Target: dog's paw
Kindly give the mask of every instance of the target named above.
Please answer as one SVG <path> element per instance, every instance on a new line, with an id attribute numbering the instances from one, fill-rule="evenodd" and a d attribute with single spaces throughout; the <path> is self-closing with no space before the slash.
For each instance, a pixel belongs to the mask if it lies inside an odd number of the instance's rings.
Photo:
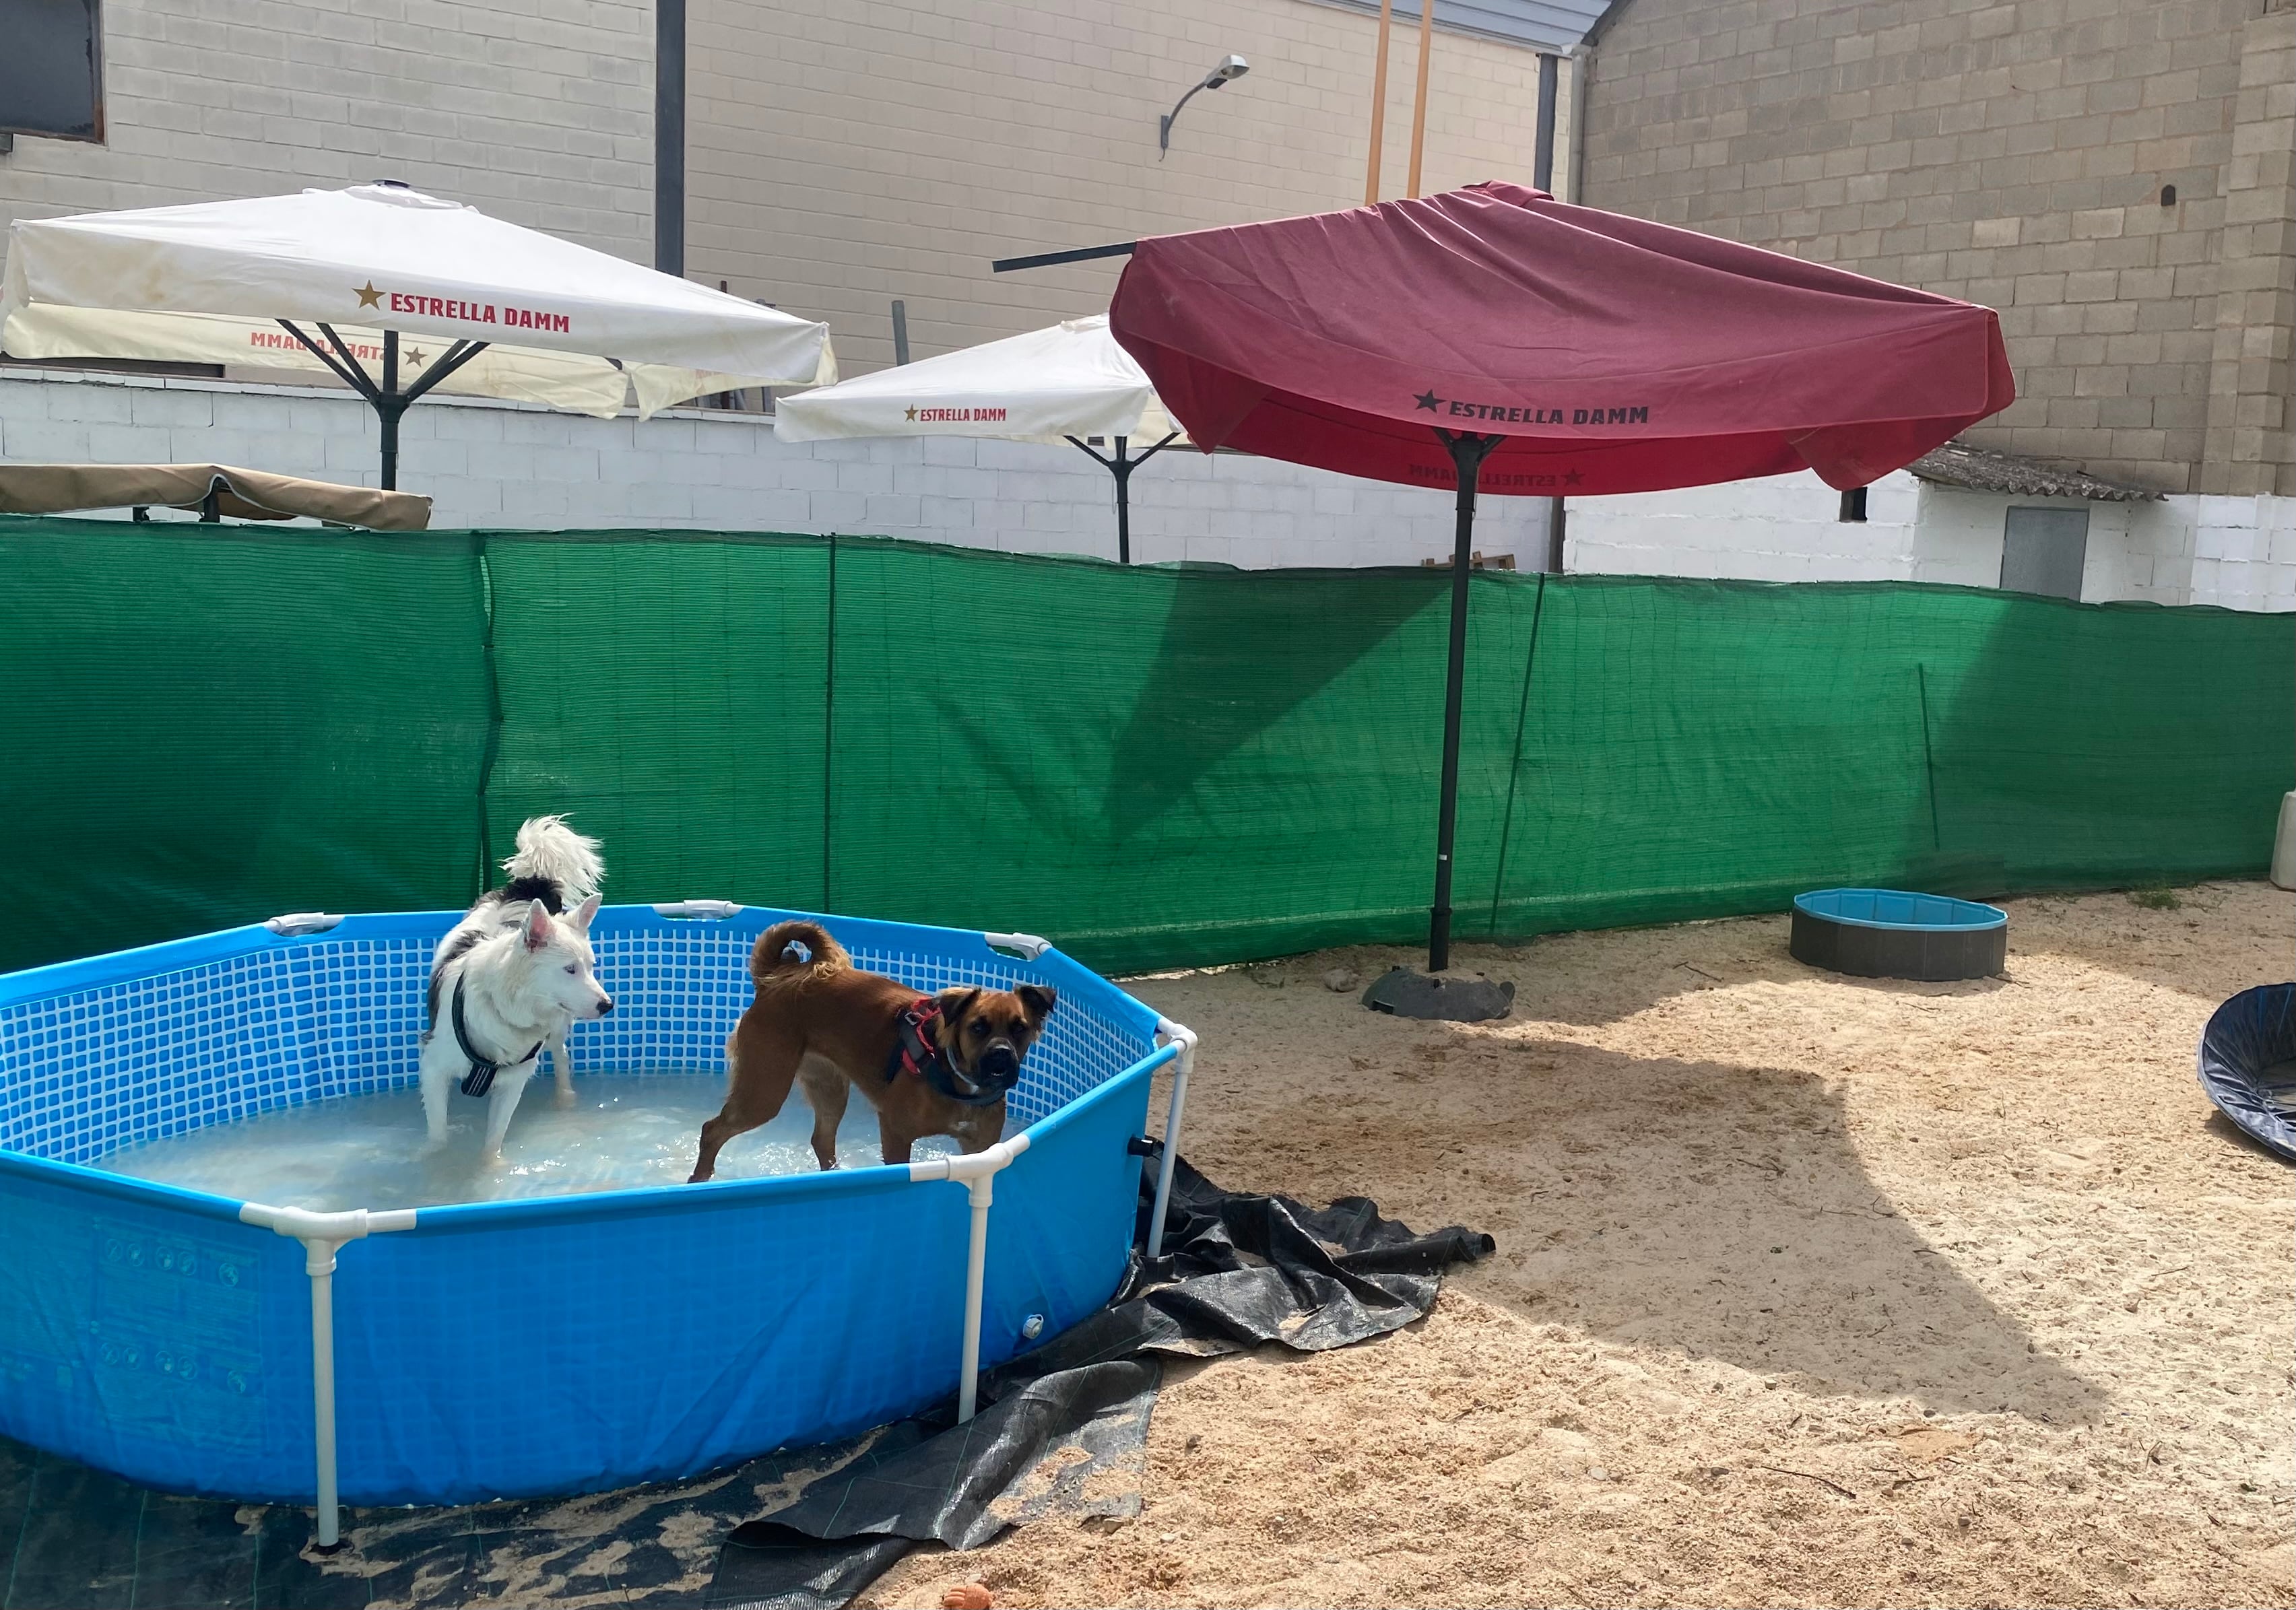
<path id="1" fill-rule="evenodd" d="M 557 1089 L 554 1091 L 553 1107 L 559 1110 L 570 1110 L 578 1105 L 578 1098 L 571 1086 Z"/>

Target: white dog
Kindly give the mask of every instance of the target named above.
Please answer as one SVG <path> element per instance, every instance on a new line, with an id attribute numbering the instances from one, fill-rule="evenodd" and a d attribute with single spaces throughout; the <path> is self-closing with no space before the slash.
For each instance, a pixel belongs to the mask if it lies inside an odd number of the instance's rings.
<path id="1" fill-rule="evenodd" d="M 466 1094 L 490 1098 L 483 1159 L 496 1162 L 509 1123 L 545 1049 L 551 1050 L 562 1107 L 573 1099 L 566 1041 L 573 1021 L 600 1018 L 612 1009 L 612 1000 L 596 979 L 588 929 L 600 904 L 598 846 L 554 816 L 530 820 L 519 831 L 516 854 L 504 863 L 512 881 L 483 896 L 436 947 L 429 990 L 428 1026 L 422 1037 L 419 1075 L 428 1127 L 425 1155 L 444 1145 L 451 1087 L 458 1083 Z M 577 897 L 581 903 L 570 913 L 564 906 Z"/>

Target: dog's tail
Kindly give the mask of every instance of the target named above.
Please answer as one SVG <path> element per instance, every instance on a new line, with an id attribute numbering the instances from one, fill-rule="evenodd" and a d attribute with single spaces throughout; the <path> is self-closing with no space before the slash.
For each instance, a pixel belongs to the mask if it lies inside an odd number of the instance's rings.
<path id="1" fill-rule="evenodd" d="M 569 906 L 578 904 L 599 891 L 604 874 L 599 841 L 577 833 L 561 814 L 529 818 L 517 831 L 514 854 L 501 864 L 512 879 L 540 879 L 557 885 Z"/>
<path id="2" fill-rule="evenodd" d="M 797 919 L 776 924 L 761 935 L 751 952 L 750 967 L 753 980 L 761 985 L 772 979 L 817 976 L 850 969 L 852 959 L 840 944 L 817 923 Z"/>

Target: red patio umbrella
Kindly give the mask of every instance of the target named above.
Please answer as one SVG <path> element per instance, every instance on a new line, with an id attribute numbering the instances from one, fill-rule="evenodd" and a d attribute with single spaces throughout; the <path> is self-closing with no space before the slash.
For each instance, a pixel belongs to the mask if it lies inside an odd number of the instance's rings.
<path id="1" fill-rule="evenodd" d="M 1193 442 L 1407 484 L 1456 487 L 1458 512 L 1430 969 L 1446 968 L 1472 529 L 1476 492 L 1554 496 L 1651 491 L 1811 469 L 1838 489 L 1860 487 L 1909 462 L 2014 400 L 2014 386 L 1992 310 L 1680 229 L 1554 201 L 1543 192 L 1488 183 L 1419 200 L 1137 241 L 1111 307 L 1111 328 Z"/>

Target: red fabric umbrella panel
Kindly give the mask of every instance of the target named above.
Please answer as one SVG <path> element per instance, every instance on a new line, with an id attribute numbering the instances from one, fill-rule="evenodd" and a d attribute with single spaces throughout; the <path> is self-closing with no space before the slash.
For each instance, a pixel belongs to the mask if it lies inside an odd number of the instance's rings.
<path id="1" fill-rule="evenodd" d="M 1405 484 L 1454 488 L 1458 512 L 1429 968 L 1447 967 L 1471 536 L 1476 493 L 1559 496 L 1652 491 L 1808 470 L 1845 491 L 1898 470 L 2014 400 L 2014 387 L 1992 310 L 1669 226 L 1556 202 L 1542 192 L 1489 183 L 1421 200 L 1137 241 L 1111 307 L 1111 328 L 1193 442 Z"/>
<path id="2" fill-rule="evenodd" d="M 1541 192 L 1489 183 L 1426 199 L 1138 241 L 1111 305 L 1111 328 L 1193 441 L 1390 481 L 1448 487 L 1456 468 L 1437 430 L 1496 437 L 1478 483 L 1484 493 L 1573 495 L 1652 491 L 1811 469 L 1839 489 L 1864 486 L 1904 465 L 2014 400 L 2014 387 L 1992 310 L 1684 230 L 1554 201 Z"/>

